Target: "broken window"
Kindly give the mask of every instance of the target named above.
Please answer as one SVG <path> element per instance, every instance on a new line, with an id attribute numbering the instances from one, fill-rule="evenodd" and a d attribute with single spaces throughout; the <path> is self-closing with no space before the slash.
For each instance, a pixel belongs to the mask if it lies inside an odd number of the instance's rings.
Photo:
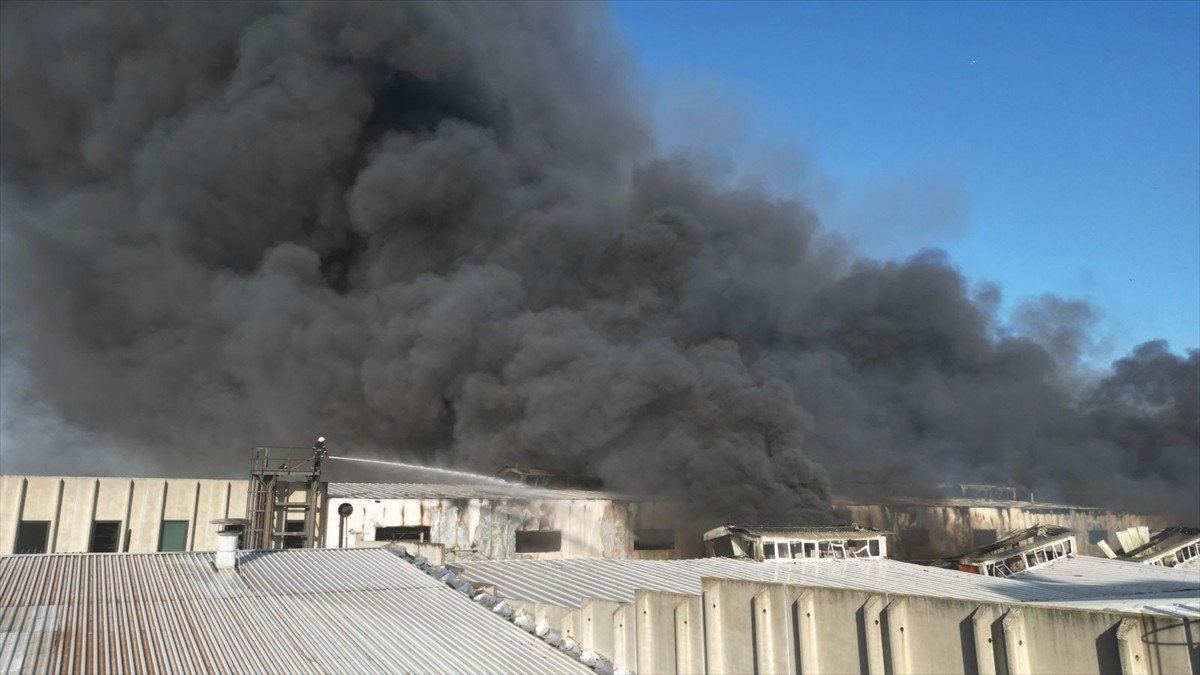
<path id="1" fill-rule="evenodd" d="M 375 541 L 411 541 L 424 542 L 430 540 L 431 529 L 427 526 L 398 526 L 396 527 L 377 527 L 375 531 Z"/>
<path id="2" fill-rule="evenodd" d="M 776 546 L 775 542 L 771 541 L 762 543 L 763 555 L 764 560 L 774 559 L 777 557 L 776 552 Z"/>
<path id="3" fill-rule="evenodd" d="M 732 538 L 728 536 L 724 536 L 708 542 L 707 547 L 709 557 L 735 557 L 735 553 Z"/>
<path id="4" fill-rule="evenodd" d="M 1088 542 L 1095 545 L 1102 541 L 1106 541 L 1108 535 L 1107 530 L 1101 529 L 1092 529 L 1088 531 Z"/>
<path id="5" fill-rule="evenodd" d="M 634 550 L 671 550 L 675 548 L 675 531 L 671 529 L 638 529 L 634 531 Z"/>
<path id="6" fill-rule="evenodd" d="M 516 531 L 515 548 L 516 553 L 535 553 L 556 552 L 561 550 L 562 531 L 542 530 L 538 531 Z"/>
<path id="7" fill-rule="evenodd" d="M 119 551 L 121 521 L 99 521 L 93 523 L 88 551 L 94 553 L 114 553 Z"/>

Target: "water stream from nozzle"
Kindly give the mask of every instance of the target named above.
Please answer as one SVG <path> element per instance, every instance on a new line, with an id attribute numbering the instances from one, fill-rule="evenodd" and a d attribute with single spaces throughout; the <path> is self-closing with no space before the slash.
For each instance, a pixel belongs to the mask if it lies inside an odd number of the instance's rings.
<path id="1" fill-rule="evenodd" d="M 326 460 L 339 460 L 392 466 L 414 470 L 434 472 L 447 475 L 511 487 L 523 487 L 519 484 L 513 483 L 496 477 L 457 470 L 446 469 L 402 462 L 366 459 L 341 456 L 329 456 Z"/>

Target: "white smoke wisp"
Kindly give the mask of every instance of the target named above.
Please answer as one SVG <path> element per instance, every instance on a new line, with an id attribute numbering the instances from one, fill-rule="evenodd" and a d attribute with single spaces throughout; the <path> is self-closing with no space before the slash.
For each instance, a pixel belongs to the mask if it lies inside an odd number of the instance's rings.
<path id="1" fill-rule="evenodd" d="M 448 469 L 404 462 L 367 459 L 332 455 L 326 459 L 388 466 L 403 469 L 434 473 L 443 476 L 467 480 L 473 482 L 478 482 L 509 487 L 523 487 L 517 484 L 492 476 L 464 471 Z"/>

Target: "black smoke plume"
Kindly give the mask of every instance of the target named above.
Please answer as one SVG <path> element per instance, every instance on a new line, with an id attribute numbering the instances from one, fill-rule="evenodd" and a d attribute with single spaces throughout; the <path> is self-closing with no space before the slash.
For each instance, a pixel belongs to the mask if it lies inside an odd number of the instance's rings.
<path id="1" fill-rule="evenodd" d="M 1077 359 L 1091 310 L 1050 297 L 1023 312 L 1025 330 L 998 325 L 995 289 L 972 289 L 950 261 L 934 251 L 897 264 L 855 259 L 802 204 L 722 180 L 684 157 L 658 157 L 631 59 L 614 40 L 605 8 L 589 3 L 5 3 L 0 6 L 0 101 L 3 358 L 20 387 L 7 387 L 4 472 L 238 473 L 252 444 L 330 436 L 343 451 L 373 452 L 488 471 L 515 463 L 588 473 L 617 488 L 699 499 L 722 514 L 766 520 L 828 519 L 829 476 L 883 469 L 897 483 L 1017 481 L 1074 501 L 1195 514 L 1200 450 L 1196 351 L 1183 359 L 1155 342 L 1141 347 L 1098 384 L 1081 390 Z"/>

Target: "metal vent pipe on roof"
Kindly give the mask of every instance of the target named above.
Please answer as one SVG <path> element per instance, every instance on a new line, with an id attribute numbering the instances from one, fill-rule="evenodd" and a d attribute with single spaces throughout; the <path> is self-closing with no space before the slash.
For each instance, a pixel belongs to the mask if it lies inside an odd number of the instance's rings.
<path id="1" fill-rule="evenodd" d="M 220 570 L 237 568 L 237 552 L 239 548 L 239 541 L 244 528 L 248 525 L 248 521 L 241 519 L 222 518 L 212 520 L 211 523 L 221 526 L 217 534 L 218 544 L 214 562 L 215 569 Z"/>

